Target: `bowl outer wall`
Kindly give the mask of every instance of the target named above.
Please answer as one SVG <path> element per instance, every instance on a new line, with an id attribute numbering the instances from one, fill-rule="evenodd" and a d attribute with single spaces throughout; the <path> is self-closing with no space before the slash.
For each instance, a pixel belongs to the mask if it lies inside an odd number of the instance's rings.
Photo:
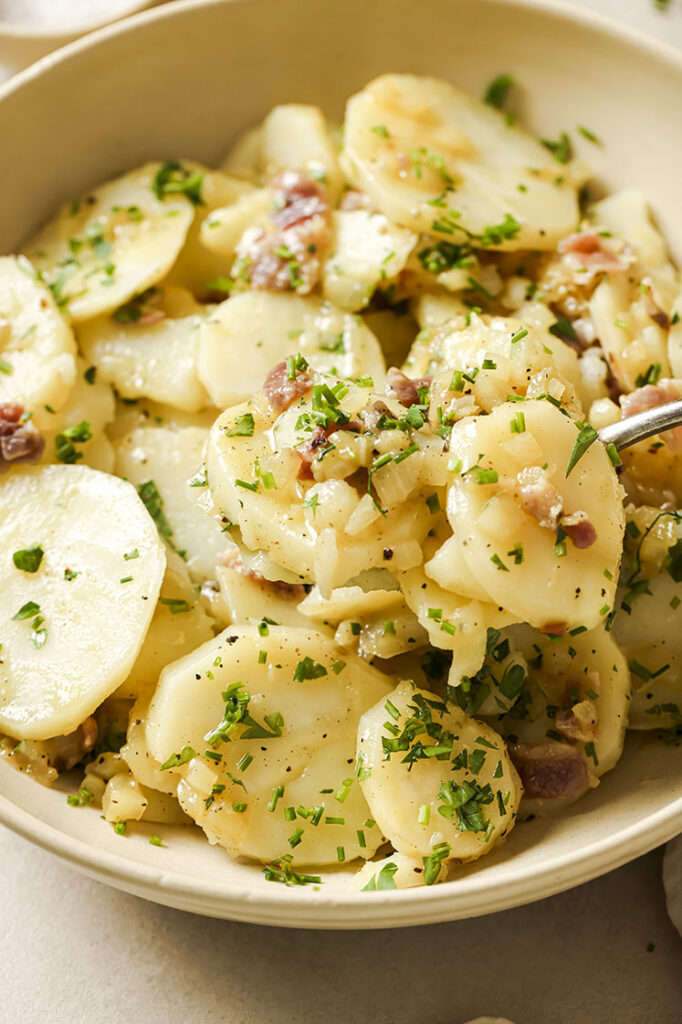
<path id="1" fill-rule="evenodd" d="M 279 101 L 313 102 L 340 120 L 346 98 L 376 74 L 398 70 L 445 77 L 477 95 L 499 71 L 512 72 L 523 86 L 522 118 L 544 137 L 572 130 L 577 149 L 608 188 L 639 187 L 645 192 L 678 260 L 682 257 L 682 198 L 677 171 L 682 123 L 682 58 L 675 51 L 597 16 L 543 0 L 436 0 L 417 6 L 410 0 L 282 0 L 195 0 L 166 6 L 101 30 L 38 62 L 0 90 L 0 138 L 5 156 L 0 204 L 0 253 L 15 250 L 60 201 L 147 159 L 190 156 L 215 165 L 234 138 Z M 441 887 L 362 895 L 349 891 L 349 872 L 333 872 L 322 889 L 288 889 L 265 882 L 257 868 L 234 862 L 189 830 L 168 830 L 168 849 L 149 846 L 146 828 L 122 840 L 93 811 L 68 809 L 62 789 L 46 790 L 0 763 L 0 821 L 100 880 L 162 903 L 214 916 L 278 925 L 339 928 L 401 926 L 472 916 L 528 902 L 583 882 L 653 848 L 682 829 L 682 759 L 679 749 L 633 737 L 620 765 L 599 788 L 560 817 L 519 826 L 506 845 Z M 605 141 L 593 147 L 574 132 L 581 123 Z"/>

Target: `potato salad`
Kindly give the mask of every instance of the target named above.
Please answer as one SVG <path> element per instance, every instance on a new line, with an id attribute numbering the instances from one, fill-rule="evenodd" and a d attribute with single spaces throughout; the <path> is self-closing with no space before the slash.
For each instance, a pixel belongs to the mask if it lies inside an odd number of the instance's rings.
<path id="1" fill-rule="evenodd" d="M 218 170 L 187 159 L 146 164 L 68 201 L 16 254 L 0 257 L 0 752 L 6 761 L 45 785 L 70 772 L 65 814 L 92 814 L 92 827 L 148 835 L 158 847 L 172 844 L 171 826 L 186 825 L 233 857 L 258 863 L 269 882 L 322 885 L 341 867 L 367 893 L 442 882 L 504 841 L 520 818 L 560 811 L 586 794 L 619 762 L 628 726 L 676 742 L 682 730 L 682 427 L 619 454 L 598 439 L 598 428 L 682 395 L 682 295 L 679 277 L 641 193 L 632 190 L 597 197 L 582 159 L 600 140 L 584 125 L 538 140 L 513 117 L 515 82 L 501 74 L 478 100 L 442 80 L 388 73 L 348 99 L 343 125 L 331 124 L 316 106 L 280 105 L 235 143 Z"/>

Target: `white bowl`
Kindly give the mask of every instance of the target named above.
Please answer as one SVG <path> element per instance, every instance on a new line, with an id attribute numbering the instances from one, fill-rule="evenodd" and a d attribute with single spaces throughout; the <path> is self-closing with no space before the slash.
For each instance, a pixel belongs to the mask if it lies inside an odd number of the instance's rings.
<path id="1" fill-rule="evenodd" d="M 89 13 L 73 16 L 70 20 L 48 21 L 44 24 L 36 22 L 28 9 L 25 21 L 3 19 L 0 7 L 0 59 L 16 70 L 25 66 L 70 41 L 103 25 L 153 6 L 163 0 L 119 0 L 117 9 L 102 7 L 98 0 L 90 0 Z M 51 0 L 43 0 L 46 10 Z"/>
<path id="2" fill-rule="evenodd" d="M 0 132 L 5 156 L 0 204 L 0 251 L 11 251 L 63 199 L 146 159 L 191 156 L 210 163 L 218 159 L 234 137 L 276 103 L 289 100 L 315 102 L 340 117 L 346 97 L 379 72 L 407 70 L 449 78 L 477 95 L 497 72 L 511 71 L 525 87 L 525 120 L 544 137 L 585 124 L 605 141 L 601 148 L 581 141 L 581 152 L 609 187 L 638 186 L 645 191 L 678 259 L 682 254 L 682 194 L 679 189 L 682 57 L 624 28 L 549 0 L 431 0 L 427 8 L 410 0 L 230 0 L 196 0 L 171 4 L 96 33 L 26 71 L 0 93 Z M 630 736 L 622 761 L 596 789 L 560 816 L 519 825 L 504 845 L 479 862 L 456 871 L 452 880 L 438 887 L 369 894 L 350 892 L 351 870 L 327 871 L 322 887 L 289 888 L 266 882 L 258 866 L 232 861 L 223 851 L 210 847 L 198 830 L 135 826 L 128 837 L 117 837 L 94 809 L 67 807 L 64 788 L 45 789 L 0 762 L 0 821 L 100 880 L 157 902 L 213 916 L 280 925 L 338 928 L 402 926 L 473 916 L 535 900 L 590 879 L 653 848 L 682 830 L 682 779 L 680 751 L 649 736 Z M 148 844 L 151 832 L 163 831 L 165 848 Z"/>

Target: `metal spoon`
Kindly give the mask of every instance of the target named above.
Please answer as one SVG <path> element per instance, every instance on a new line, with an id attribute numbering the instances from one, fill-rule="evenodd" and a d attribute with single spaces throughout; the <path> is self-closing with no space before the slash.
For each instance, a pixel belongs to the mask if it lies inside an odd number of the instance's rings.
<path id="1" fill-rule="evenodd" d="M 600 440 L 606 445 L 613 444 L 617 450 L 621 450 L 651 436 L 682 425 L 682 400 L 677 400 L 630 416 L 611 425 L 601 428 L 598 432 Z"/>

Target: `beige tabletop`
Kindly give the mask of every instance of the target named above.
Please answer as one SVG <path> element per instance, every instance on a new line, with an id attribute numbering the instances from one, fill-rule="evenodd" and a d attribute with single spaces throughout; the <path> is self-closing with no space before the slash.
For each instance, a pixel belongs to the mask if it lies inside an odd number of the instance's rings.
<path id="1" fill-rule="evenodd" d="M 590 884 L 531 906 L 475 920 L 409 930 L 341 933 L 292 931 L 214 921 L 152 905 L 92 882 L 0 827 L 0 1021 L 15 1024 L 300 1024 L 458 1024 L 483 1013 L 508 1017 L 517 1024 L 678 1024 L 682 1019 L 682 942 L 665 914 L 660 850 Z M 653 0 L 574 0 L 580 5 L 613 15 L 682 48 L 682 0 L 672 0 L 665 14 L 656 10 Z M 0 82 L 18 69 L 0 47 Z"/>

